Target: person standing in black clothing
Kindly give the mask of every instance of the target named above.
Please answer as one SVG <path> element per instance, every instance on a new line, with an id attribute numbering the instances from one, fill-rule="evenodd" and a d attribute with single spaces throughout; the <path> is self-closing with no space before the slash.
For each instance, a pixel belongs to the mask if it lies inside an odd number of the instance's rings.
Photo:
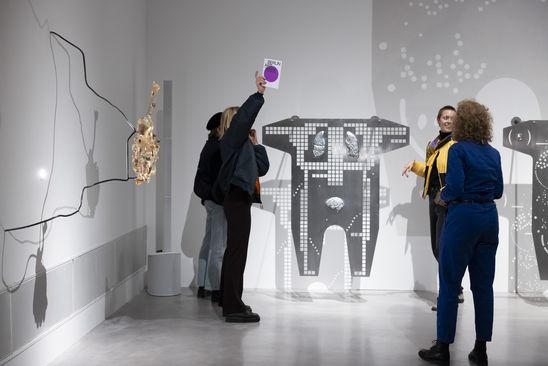
<path id="1" fill-rule="evenodd" d="M 219 138 L 221 131 L 220 123 L 222 113 L 218 112 L 211 117 L 207 124 L 207 128 L 210 132 L 207 140 L 201 152 L 194 184 L 194 191 L 207 211 L 205 233 L 199 255 L 198 268 L 196 279 L 198 287 L 197 296 L 203 298 L 211 291 L 211 301 L 216 302 L 220 300 L 220 285 L 222 261 L 226 244 L 226 235 L 227 225 L 222 205 L 213 198 L 212 187 L 217 177 L 222 163 Z"/>
<path id="2" fill-rule="evenodd" d="M 430 234 L 432 251 L 436 261 L 439 261 L 440 241 L 447 210 L 446 206 L 439 198 L 440 192 L 445 185 L 445 179 L 447 172 L 447 156 L 449 148 L 456 142 L 452 138 L 453 124 L 456 114 L 455 107 L 447 105 L 439 109 L 437 116 L 437 122 L 440 129 L 438 136 L 428 143 L 426 150 L 426 162 L 412 160 L 404 168 L 402 175 L 408 176 L 410 171 L 420 176 L 425 178 L 423 193 L 423 198 L 429 197 L 429 210 Z M 461 289 L 459 296 L 459 303 L 465 302 Z M 437 311 L 437 305 L 432 306 L 433 311 Z"/>
<path id="3" fill-rule="evenodd" d="M 223 205 L 227 223 L 227 245 L 223 259 L 221 281 L 221 303 L 226 322 L 260 322 L 260 316 L 242 301 L 244 275 L 251 225 L 251 205 L 254 199 L 258 177 L 266 174 L 269 168 L 269 162 L 265 147 L 258 144 L 255 133 L 251 130 L 256 118 L 264 102 L 265 78 L 256 71 L 255 78 L 257 92 L 253 94 L 239 107 L 230 107 L 225 110 L 221 118 L 222 133 L 221 138 L 221 155 L 223 163 L 217 181 L 218 189 L 214 191 L 224 197 Z"/>

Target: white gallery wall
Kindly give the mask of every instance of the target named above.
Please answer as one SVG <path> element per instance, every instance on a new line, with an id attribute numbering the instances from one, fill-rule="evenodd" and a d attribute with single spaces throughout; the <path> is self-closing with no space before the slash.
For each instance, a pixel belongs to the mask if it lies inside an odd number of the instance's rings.
<path id="1" fill-rule="evenodd" d="M 326 289 L 363 289 L 436 290 L 436 264 L 431 253 L 426 202 L 420 198 L 422 179 L 401 177 L 402 167 L 411 159 L 423 159 L 425 145 L 438 131 L 434 116 L 440 107 L 467 98 L 476 98 L 491 109 L 494 119 L 494 146 L 501 152 L 507 194 L 499 203 L 501 229 L 495 284 L 496 291 L 543 292 L 548 286 L 539 276 L 531 232 L 531 193 L 533 166 L 531 157 L 503 146 L 503 128 L 509 126 L 512 117 L 519 116 L 524 120 L 546 119 L 548 108 L 547 69 L 542 65 L 548 54 L 548 47 L 543 37 L 547 32 L 548 3 L 544 0 L 510 1 L 435 0 L 431 1 L 323 1 L 207 0 L 198 2 L 161 0 L 147 3 L 147 78 L 173 80 L 172 197 L 171 248 L 182 253 L 182 286 L 194 285 L 198 254 L 203 234 L 205 211 L 191 189 L 200 151 L 206 139 L 205 124 L 212 114 L 228 106 L 241 104 L 254 90 L 253 72 L 261 67 L 264 58 L 283 60 L 283 67 L 279 90 L 267 90 L 264 105 L 254 125 L 260 132 L 263 126 L 295 115 L 302 118 L 365 119 L 374 115 L 410 127 L 409 146 L 380 155 L 380 187 L 385 194 L 379 210 L 379 231 L 370 277 L 351 277 L 348 271 L 343 229 L 334 227 L 325 232 L 319 276 L 300 277 L 290 233 L 277 231 L 281 212 L 253 207 L 253 224 L 245 279 L 247 288 Z M 271 168 L 263 183 L 278 183 L 291 180 L 290 156 L 268 146 Z"/>
<path id="2" fill-rule="evenodd" d="M 0 364 L 21 365 L 41 365 L 47 363 L 143 289 L 147 247 L 147 213 L 155 204 L 146 200 L 147 188 L 128 181 L 126 143 L 136 119 L 146 111 L 150 81 L 145 78 L 146 17 L 144 1 L 0 0 L 0 196 L 1 251 L 0 316 Z M 124 112 L 127 118 L 86 86 L 82 54 L 66 41 L 74 43 L 86 54 L 87 82 L 98 93 Z M 85 190 L 82 194 L 82 188 L 107 179 L 117 179 Z M 19 229 L 44 220 L 48 223 Z M 68 215 L 75 215 L 48 220 L 57 215 Z M 67 39 L 50 34 L 50 30 Z"/>
<path id="3" fill-rule="evenodd" d="M 205 211 L 191 189 L 199 155 L 206 138 L 205 124 L 211 115 L 231 105 L 240 105 L 254 90 L 254 71 L 260 68 L 265 57 L 284 61 L 279 90 L 269 90 L 255 126 L 261 135 L 263 126 L 295 116 L 305 119 L 367 119 L 375 115 L 410 128 L 409 145 L 379 155 L 379 230 L 370 276 L 350 277 L 343 227 L 326 229 L 318 276 L 300 276 L 290 230 L 287 208 L 272 204 L 272 195 L 265 194 L 265 208 L 253 207 L 253 223 L 245 280 L 248 289 L 325 290 L 357 289 L 436 290 L 436 265 L 431 254 L 426 202 L 420 198 L 422 179 L 401 177 L 402 166 L 411 159 L 422 159 L 426 143 L 438 133 L 434 115 L 440 106 L 475 97 L 492 109 L 495 126 L 493 145 L 502 153 L 506 194 L 498 203 L 501 224 L 495 290 L 514 291 L 534 298 L 548 289 L 548 281 L 539 277 L 538 253 L 548 252 L 544 242 L 546 210 L 546 156 L 548 107 L 547 68 L 548 1 L 539 0 L 326 1 L 207 0 L 195 1 L 160 0 L 0 0 L 0 223 L 2 231 L 0 258 L 0 365 L 44 365 L 141 290 L 144 285 L 145 255 L 159 248 L 182 253 L 181 286 L 193 286 L 204 227 Z M 157 128 L 162 131 L 164 160 L 159 164 L 158 175 L 149 185 L 137 186 L 127 179 L 127 141 L 133 122 L 146 111 L 151 81 L 173 86 L 168 100 L 159 92 Z M 291 180 L 291 156 L 268 146 L 271 168 L 261 182 L 272 192 Z M 82 56 L 76 48 L 49 31 L 55 31 L 85 51 L 88 82 L 93 89 L 125 113 L 127 118 L 86 86 Z M 503 130 L 515 115 L 537 123 L 517 125 L 515 133 L 504 141 Z M 519 151 L 519 142 L 538 140 L 533 158 Z M 106 179 L 118 179 L 83 191 L 83 187 Z"/>
<path id="4" fill-rule="evenodd" d="M 200 151 L 207 137 L 205 126 L 210 116 L 228 106 L 241 104 L 254 90 L 254 71 L 260 68 L 265 57 L 283 59 L 284 65 L 280 91 L 267 91 L 265 104 L 256 122 L 258 132 L 262 125 L 295 115 L 317 118 L 369 118 L 374 112 L 371 72 L 371 24 L 367 17 L 371 10 L 371 3 L 362 1 L 344 2 L 315 1 L 245 2 L 202 1 L 198 2 L 161 1 L 148 4 L 148 51 L 147 74 L 159 79 L 173 79 L 173 193 L 172 247 L 182 251 L 182 286 L 193 284 L 204 227 L 205 211 L 192 191 L 194 175 Z M 254 207 L 252 235 L 246 271 L 246 286 L 254 288 L 274 288 L 276 283 L 275 253 L 277 249 L 273 213 Z M 272 165 L 269 173 L 262 181 L 275 178 L 290 179 L 290 165 L 279 166 L 283 153 L 268 149 Z"/>

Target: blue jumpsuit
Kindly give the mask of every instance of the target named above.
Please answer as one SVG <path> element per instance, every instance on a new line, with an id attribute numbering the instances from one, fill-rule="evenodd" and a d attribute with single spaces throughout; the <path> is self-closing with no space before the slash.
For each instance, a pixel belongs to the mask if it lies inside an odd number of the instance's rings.
<path id="1" fill-rule="evenodd" d="M 498 244 L 499 225 L 497 208 L 493 200 L 502 197 L 503 183 L 500 154 L 497 150 L 488 144 L 482 144 L 470 141 L 460 141 L 449 148 L 446 185 L 441 194 L 441 199 L 448 203 L 448 211 L 441 240 L 442 244 L 439 263 L 439 279 L 440 285 L 437 318 L 437 340 L 446 343 L 453 343 L 456 329 L 458 298 L 462 279 L 468 266 L 474 302 L 476 339 L 491 342 L 493 322 L 493 283 L 495 272 L 495 257 Z"/>

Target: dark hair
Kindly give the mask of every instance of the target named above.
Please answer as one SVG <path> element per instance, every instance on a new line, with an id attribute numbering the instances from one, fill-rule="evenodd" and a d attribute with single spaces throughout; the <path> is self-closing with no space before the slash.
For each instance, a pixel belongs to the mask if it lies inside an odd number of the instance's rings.
<path id="1" fill-rule="evenodd" d="M 444 110 L 450 110 L 456 112 L 455 108 L 453 106 L 449 105 L 446 105 L 439 109 L 436 119 L 438 122 L 440 118 Z"/>
<path id="2" fill-rule="evenodd" d="M 218 112 L 211 116 L 211 117 L 208 122 L 206 128 L 207 130 L 211 131 L 215 129 L 220 125 L 222 112 Z"/>
<path id="3" fill-rule="evenodd" d="M 492 141 L 492 117 L 487 107 L 477 102 L 473 99 L 468 99 L 458 102 L 456 119 L 454 124 L 452 136 L 456 141 L 465 140 L 472 141 L 484 144 Z"/>

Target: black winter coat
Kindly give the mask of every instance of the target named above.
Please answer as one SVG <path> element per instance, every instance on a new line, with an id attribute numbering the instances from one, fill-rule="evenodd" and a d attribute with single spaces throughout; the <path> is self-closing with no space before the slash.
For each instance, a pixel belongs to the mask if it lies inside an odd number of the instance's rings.
<path id="1" fill-rule="evenodd" d="M 223 163 L 218 178 L 218 182 L 219 188 L 222 194 L 226 196 L 232 184 L 246 191 L 251 195 L 254 194 L 256 178 L 260 176 L 264 176 L 268 171 L 269 167 L 269 162 L 266 150 L 263 145 L 253 145 L 249 138 L 249 132 L 255 121 L 256 117 L 264 102 L 263 94 L 255 93 L 247 99 L 234 116 L 230 126 L 226 131 L 221 141 L 221 155 Z"/>
<path id="2" fill-rule="evenodd" d="M 222 163 L 220 148 L 220 142 L 215 135 L 210 135 L 201 152 L 197 170 L 194 182 L 194 191 L 196 195 L 202 199 L 202 205 L 204 200 L 211 200 L 219 204 L 212 194 L 212 187 L 219 173 Z"/>

